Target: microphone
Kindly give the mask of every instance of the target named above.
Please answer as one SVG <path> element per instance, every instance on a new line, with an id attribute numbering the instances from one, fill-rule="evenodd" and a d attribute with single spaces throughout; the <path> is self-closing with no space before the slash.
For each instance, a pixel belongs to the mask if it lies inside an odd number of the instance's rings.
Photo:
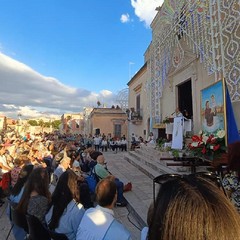
<path id="1" fill-rule="evenodd" d="M 175 111 L 171 114 L 171 115 L 175 114 Z"/>

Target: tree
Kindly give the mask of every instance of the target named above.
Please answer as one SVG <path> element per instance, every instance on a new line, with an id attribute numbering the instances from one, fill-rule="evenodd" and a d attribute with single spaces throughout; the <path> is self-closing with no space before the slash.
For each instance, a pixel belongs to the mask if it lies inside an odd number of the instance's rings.
<path id="1" fill-rule="evenodd" d="M 97 106 L 100 107 L 101 105 L 100 101 L 97 101 Z"/>
<path id="2" fill-rule="evenodd" d="M 49 122 L 44 122 L 44 127 L 50 128 L 51 124 L 50 120 Z"/>
<path id="3" fill-rule="evenodd" d="M 52 127 L 55 129 L 59 129 L 60 123 L 61 125 L 61 120 L 56 120 L 52 121 Z"/>
<path id="4" fill-rule="evenodd" d="M 29 125 L 34 126 L 38 126 L 38 122 L 35 120 L 29 120 L 28 123 Z"/>
<path id="5" fill-rule="evenodd" d="M 42 129 L 43 132 L 44 122 L 41 118 L 38 122 L 38 124 Z"/>

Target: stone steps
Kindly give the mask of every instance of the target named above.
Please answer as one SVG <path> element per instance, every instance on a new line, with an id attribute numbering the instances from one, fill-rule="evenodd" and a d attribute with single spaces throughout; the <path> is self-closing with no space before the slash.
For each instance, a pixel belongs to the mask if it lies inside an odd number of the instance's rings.
<path id="1" fill-rule="evenodd" d="M 171 158 L 168 153 L 162 152 L 159 151 L 154 149 L 145 147 L 145 148 L 136 149 L 135 151 L 129 151 L 127 155 L 125 155 L 125 159 L 128 161 L 152 179 L 157 176 L 161 174 L 170 173 L 187 173 L 191 172 L 189 167 L 177 166 L 168 166 L 168 164 L 171 165 L 177 164 L 172 160 L 168 158 Z M 159 160 L 161 159 L 166 159 L 164 160 Z"/>
<path id="2" fill-rule="evenodd" d="M 135 149 L 134 151 L 130 151 L 124 154 L 124 160 L 126 161 L 136 168 L 146 176 L 148 180 L 143 181 L 143 186 L 150 189 L 149 194 L 149 198 L 146 205 L 144 205 L 143 201 L 140 196 L 135 194 L 135 189 L 131 192 L 129 194 L 125 194 L 125 197 L 128 202 L 128 208 L 131 209 L 131 212 L 135 217 L 142 228 L 146 223 L 146 219 L 148 208 L 153 199 L 153 179 L 158 176 L 162 174 L 187 174 L 191 173 L 191 167 L 187 166 L 181 166 L 181 164 L 173 160 L 169 154 L 165 152 L 161 152 L 158 150 L 148 147 L 142 147 L 144 148 Z M 199 167 L 198 170 L 205 169 L 205 167 Z"/>
<path id="3" fill-rule="evenodd" d="M 129 211 L 135 218 L 141 228 L 147 225 L 147 214 L 149 206 L 153 200 L 153 179 L 159 175 L 168 173 L 172 174 L 177 173 L 189 173 L 190 171 L 189 167 L 178 167 L 174 166 L 168 167 L 166 163 L 174 163 L 174 160 L 160 160 L 160 158 L 170 158 L 169 154 L 165 153 L 162 153 L 158 150 L 151 148 L 144 148 L 136 149 L 133 151 L 125 152 L 123 157 L 126 162 L 125 165 L 130 164 L 141 172 L 143 173 L 143 177 L 142 188 L 148 189 L 149 193 L 147 199 L 143 200 L 142 191 L 138 192 L 138 189 L 136 189 L 137 184 L 134 184 L 134 180 L 132 180 L 134 189 L 130 192 L 124 194 L 126 199 L 128 203 L 127 207 Z M 126 176 L 120 176 L 128 182 L 131 178 L 125 175 Z M 117 173 L 120 174 L 120 172 Z"/>

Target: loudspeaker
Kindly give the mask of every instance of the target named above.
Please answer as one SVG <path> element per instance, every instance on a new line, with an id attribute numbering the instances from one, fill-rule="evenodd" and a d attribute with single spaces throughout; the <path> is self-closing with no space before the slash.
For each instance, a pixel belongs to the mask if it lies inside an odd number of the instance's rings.
<path id="1" fill-rule="evenodd" d="M 95 135 L 100 135 L 100 129 L 98 127 L 95 132 Z"/>

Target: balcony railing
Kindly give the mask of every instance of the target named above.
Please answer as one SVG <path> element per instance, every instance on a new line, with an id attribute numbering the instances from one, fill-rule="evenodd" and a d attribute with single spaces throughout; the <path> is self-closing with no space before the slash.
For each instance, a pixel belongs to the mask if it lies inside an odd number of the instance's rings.
<path id="1" fill-rule="evenodd" d="M 133 123 L 137 123 L 142 122 L 143 117 L 142 116 L 140 113 L 141 112 L 132 112 L 130 118 L 130 119 Z"/>

